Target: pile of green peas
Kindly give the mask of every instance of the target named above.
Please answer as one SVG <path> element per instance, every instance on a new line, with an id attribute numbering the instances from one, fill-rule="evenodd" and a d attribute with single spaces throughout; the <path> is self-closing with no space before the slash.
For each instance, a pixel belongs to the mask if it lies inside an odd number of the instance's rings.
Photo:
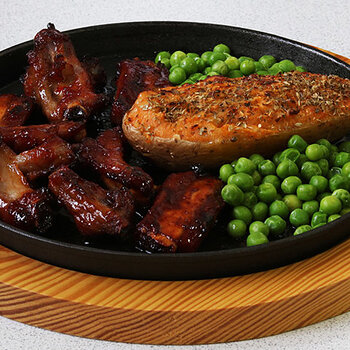
<path id="1" fill-rule="evenodd" d="M 253 154 L 248 158 L 242 157 L 229 164 L 222 165 L 219 171 L 219 177 L 226 184 L 223 188 L 221 193 L 223 200 L 231 206 L 233 219 L 227 225 L 228 234 L 237 239 L 246 239 L 246 245 L 251 246 L 269 242 L 269 238 L 276 239 L 284 236 L 288 227 L 294 229 L 294 236 L 326 224 L 339 218 L 350 211 L 350 141 L 345 141 L 337 145 L 331 143 L 325 139 L 321 139 L 310 145 L 299 135 L 293 135 L 288 142 L 288 148 L 275 154 L 272 159 L 266 159 L 258 154 Z"/>
<path id="2" fill-rule="evenodd" d="M 231 55 L 231 50 L 226 44 L 219 44 L 214 47 L 212 51 L 206 51 L 200 55 L 196 53 L 186 53 L 182 51 L 176 51 L 172 53 L 165 51 L 159 52 L 156 56 L 155 63 L 159 62 L 165 65 L 169 70 L 169 81 L 175 85 L 185 84 L 187 83 L 192 84 L 200 80 L 203 80 L 210 76 L 220 75 L 235 78 L 255 73 L 259 75 L 275 75 L 279 73 L 297 70 L 303 72 L 307 71 L 304 67 L 295 65 L 291 60 L 286 59 L 279 62 L 271 55 L 264 55 L 257 61 L 250 57 L 242 56 L 238 58 Z"/>

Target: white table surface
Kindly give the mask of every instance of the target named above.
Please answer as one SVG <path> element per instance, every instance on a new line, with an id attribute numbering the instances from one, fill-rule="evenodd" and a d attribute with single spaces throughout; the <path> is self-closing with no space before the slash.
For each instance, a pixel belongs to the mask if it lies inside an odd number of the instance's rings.
<path id="1" fill-rule="evenodd" d="M 30 39 L 49 22 L 53 22 L 60 31 L 87 26 L 107 23 L 156 20 L 172 20 L 224 24 L 248 28 L 275 34 L 323 48 L 350 58 L 350 1 L 300 0 L 289 1 L 271 0 L 260 1 L 256 0 L 237 0 L 233 1 L 209 0 L 187 0 L 157 1 L 117 0 L 111 1 L 93 0 L 28 1 L 8 0 L 0 0 L 0 50 Z M 33 327 L 0 317 L 0 350 L 63 350 L 120 349 L 127 350 L 174 349 L 185 348 L 190 350 L 245 349 L 316 349 L 320 350 L 331 349 L 350 349 L 350 312 L 326 321 L 297 330 L 275 336 L 254 340 L 223 344 L 181 347 L 169 346 L 134 345 L 86 339 L 61 334 Z"/>

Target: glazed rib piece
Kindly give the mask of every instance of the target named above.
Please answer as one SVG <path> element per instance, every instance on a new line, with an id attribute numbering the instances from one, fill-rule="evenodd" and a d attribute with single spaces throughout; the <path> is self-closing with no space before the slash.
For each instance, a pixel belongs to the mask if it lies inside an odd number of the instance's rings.
<path id="1" fill-rule="evenodd" d="M 292 72 L 271 76 L 254 75 L 233 79 L 222 77 L 212 77 L 192 85 L 188 84 L 178 87 L 171 87 L 158 90 L 142 92 L 123 120 L 123 132 L 133 147 L 144 155 L 151 158 L 161 166 L 173 169 L 182 169 L 197 163 L 207 167 L 215 167 L 239 157 L 257 153 L 270 154 L 277 151 L 294 134 L 299 134 L 309 142 L 313 142 L 322 137 L 335 140 L 350 131 L 350 80 L 339 77 L 308 73 Z"/>
<path id="2" fill-rule="evenodd" d="M 115 125 L 121 125 L 123 117 L 127 110 L 132 106 L 140 92 L 147 90 L 152 90 L 170 85 L 168 78 L 168 71 L 164 65 L 157 65 L 151 61 L 142 61 L 136 58 L 134 59 L 128 59 L 118 63 L 117 70 L 116 91 L 112 107 L 111 120 Z"/>
<path id="3" fill-rule="evenodd" d="M 39 232 L 45 232 L 52 224 L 52 217 L 49 205 L 49 198 L 46 190 L 34 190 L 28 185 L 27 181 L 15 163 L 16 154 L 3 143 L 1 141 L 0 146 L 0 218 L 7 223 L 23 229 L 32 230 L 36 230 Z"/>
<path id="4" fill-rule="evenodd" d="M 69 165 L 75 160 L 75 156 L 69 144 L 57 136 L 52 136 L 45 141 L 39 146 L 24 152 L 23 152 L 16 156 L 15 163 L 27 178 L 29 181 L 33 181 L 38 178 L 48 174 L 59 168 L 61 165 Z"/>
<path id="5" fill-rule="evenodd" d="M 61 33 L 55 29 L 54 25 L 49 24 L 47 29 L 41 31 L 34 37 L 34 49 L 28 53 L 29 66 L 24 79 L 24 88 L 26 95 L 33 98 L 41 107 L 43 112 L 50 122 L 58 122 L 64 120 L 76 120 L 87 119 L 92 112 L 103 105 L 103 96 L 94 93 L 92 83 L 89 75 L 76 56 L 75 51 L 71 42 L 67 35 Z"/>
<path id="6" fill-rule="evenodd" d="M 152 207 L 144 218 L 137 226 L 137 247 L 142 250 L 149 252 L 192 252 L 197 250 L 200 244 L 214 224 L 217 217 L 223 205 L 221 194 L 222 182 L 216 178 L 210 177 L 197 177 L 194 172 L 186 172 L 182 173 L 174 173 L 168 176 L 161 188 Z"/>
<path id="7" fill-rule="evenodd" d="M 89 236 L 106 234 L 111 235 L 121 235 L 125 234 L 129 227 L 133 213 L 133 201 L 128 191 L 124 187 L 118 191 L 106 191 L 96 184 L 80 177 L 73 171 L 67 167 L 62 167 L 49 176 L 49 189 L 73 217 L 76 225 L 81 234 Z"/>
<path id="8" fill-rule="evenodd" d="M 88 73 L 93 87 L 95 91 L 96 92 L 100 92 L 106 84 L 107 80 L 107 78 L 104 70 L 100 63 L 99 59 L 95 57 L 83 57 L 82 61 L 81 62 L 84 68 L 87 72 Z"/>
<path id="9" fill-rule="evenodd" d="M 151 177 L 139 167 L 128 165 L 123 158 L 123 143 L 121 129 L 117 127 L 112 129 L 105 131 L 98 136 L 97 139 L 86 138 L 82 143 L 78 155 L 79 161 L 99 173 L 109 188 L 115 188 L 113 182 L 118 182 L 142 195 L 142 196 L 149 197 L 153 194 L 153 181 Z"/>
<path id="10" fill-rule="evenodd" d="M 6 94 L 4 95 L 0 95 L 0 126 L 18 126 L 23 125 L 31 113 L 33 108 L 33 104 L 29 98 L 25 97 L 20 97 L 10 94 Z"/>

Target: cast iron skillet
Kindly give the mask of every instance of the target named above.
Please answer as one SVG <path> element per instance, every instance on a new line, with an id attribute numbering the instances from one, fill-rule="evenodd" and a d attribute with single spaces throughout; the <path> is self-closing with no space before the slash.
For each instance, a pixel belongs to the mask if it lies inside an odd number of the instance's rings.
<path id="1" fill-rule="evenodd" d="M 212 278 L 250 273 L 282 266 L 319 253 L 347 238 L 349 234 L 350 215 L 346 215 L 334 222 L 296 237 L 288 237 L 262 246 L 233 248 L 229 245 L 224 245 L 218 250 L 209 250 L 193 253 L 159 254 L 150 255 L 143 253 L 108 249 L 108 244 L 101 248 L 84 245 L 83 241 L 66 240 L 64 223 L 56 228 L 59 233 L 56 239 L 41 236 L 21 230 L 0 222 L 0 243 L 27 256 L 55 265 L 88 273 L 125 278 L 171 280 Z M 79 57 L 87 54 L 100 58 L 110 78 L 113 77 L 116 63 L 119 59 L 137 57 L 151 60 L 157 51 L 167 50 L 172 51 L 180 49 L 186 52 L 203 52 L 210 49 L 219 42 L 224 42 L 232 48 L 235 56 L 245 55 L 257 58 L 264 54 L 272 54 L 278 59 L 288 58 L 316 73 L 335 74 L 346 78 L 350 78 L 350 66 L 340 60 L 320 51 L 297 42 L 268 34 L 240 28 L 209 24 L 174 22 L 139 22 L 104 25 L 79 29 L 67 32 L 72 40 Z M 18 80 L 23 73 L 27 64 L 26 53 L 32 48 L 32 42 L 27 42 L 0 52 L 0 93 L 21 93 L 22 89 Z"/>

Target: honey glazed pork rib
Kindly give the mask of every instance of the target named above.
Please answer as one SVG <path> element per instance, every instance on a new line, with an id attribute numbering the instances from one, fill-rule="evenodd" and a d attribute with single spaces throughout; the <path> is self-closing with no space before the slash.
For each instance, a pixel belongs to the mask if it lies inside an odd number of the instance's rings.
<path id="1" fill-rule="evenodd" d="M 217 217 L 224 204 L 221 195 L 222 182 L 218 179 L 213 177 L 198 177 L 193 171 L 181 173 L 174 173 L 168 176 L 161 188 L 152 207 L 143 219 L 137 226 L 137 241 L 136 246 L 141 250 L 149 252 L 192 252 L 196 251 L 201 243 L 215 223 Z"/>
<path id="2" fill-rule="evenodd" d="M 129 110 L 137 98 L 138 94 L 143 91 L 152 90 L 170 85 L 168 78 L 168 69 L 163 65 L 157 65 L 151 61 L 142 61 L 137 58 L 133 59 L 127 59 L 118 63 L 117 69 L 116 90 L 111 113 L 111 121 L 117 125 L 121 125 L 124 114 Z"/>
<path id="3" fill-rule="evenodd" d="M 0 141 L 0 218 L 7 223 L 23 229 L 31 230 L 35 230 L 39 232 L 44 232 L 52 225 L 52 217 L 49 202 L 49 197 L 47 191 L 43 189 L 34 190 L 29 185 L 23 174 L 15 163 L 16 154 L 7 146 Z"/>
<path id="4" fill-rule="evenodd" d="M 29 66 L 24 77 L 24 89 L 26 95 L 33 98 L 36 103 L 40 105 L 43 112 L 50 122 L 58 122 L 64 120 L 76 120 L 87 119 L 91 113 L 104 105 L 104 96 L 95 93 L 90 76 L 78 59 L 72 44 L 68 36 L 55 29 L 54 25 L 49 24 L 47 29 L 42 30 L 34 37 L 34 49 L 28 53 L 28 58 Z"/>
<path id="5" fill-rule="evenodd" d="M 28 97 L 19 97 L 15 95 L 9 94 L 0 95 L 0 127 L 13 126 L 18 126 L 23 125 L 30 115 L 32 111 L 33 107 L 33 103 L 31 101 Z"/>
<path id="6" fill-rule="evenodd" d="M 117 191 L 107 191 L 95 183 L 84 179 L 79 176 L 73 171 L 67 167 L 61 167 L 49 176 L 49 189 L 73 217 L 78 230 L 82 234 L 88 236 L 104 235 L 105 234 L 117 236 L 123 236 L 129 228 L 134 211 L 133 200 L 129 192 L 125 187 Z"/>

